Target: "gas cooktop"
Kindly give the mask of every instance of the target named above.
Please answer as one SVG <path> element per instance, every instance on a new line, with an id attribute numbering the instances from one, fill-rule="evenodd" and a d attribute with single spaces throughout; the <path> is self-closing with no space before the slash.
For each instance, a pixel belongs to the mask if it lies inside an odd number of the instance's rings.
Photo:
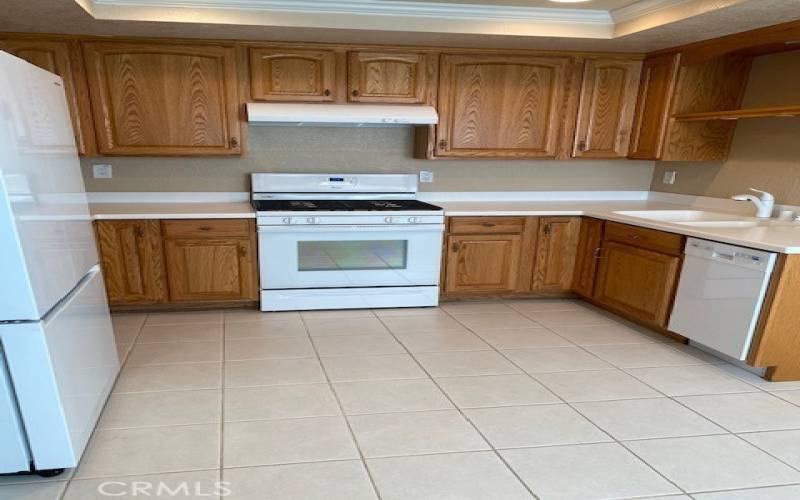
<path id="1" fill-rule="evenodd" d="M 276 211 L 285 212 L 338 211 L 352 212 L 357 211 L 441 211 L 443 208 L 413 199 L 383 200 L 354 200 L 253 200 L 253 205 L 257 212 L 269 212 Z"/>

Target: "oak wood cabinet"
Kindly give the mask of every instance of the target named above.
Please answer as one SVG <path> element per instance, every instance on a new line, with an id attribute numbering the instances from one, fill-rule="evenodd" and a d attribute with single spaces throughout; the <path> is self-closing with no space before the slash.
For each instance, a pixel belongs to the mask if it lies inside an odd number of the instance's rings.
<path id="1" fill-rule="evenodd" d="M 335 50 L 273 47 L 250 47 L 249 52 L 251 97 L 256 100 L 272 101 L 332 102 L 337 100 L 337 56 Z"/>
<path id="2" fill-rule="evenodd" d="M 95 135 L 83 63 L 78 44 L 70 40 L 53 40 L 38 38 L 23 38 L 0 39 L 0 49 L 8 52 L 52 73 L 62 77 L 67 101 L 69 107 L 76 144 L 79 154 L 89 156 L 96 154 Z"/>
<path id="3" fill-rule="evenodd" d="M 644 60 L 635 113 L 632 138 L 630 144 L 629 157 L 636 159 L 647 159 L 651 160 L 660 159 L 664 143 L 664 137 L 681 54 L 662 54 L 649 57 Z"/>
<path id="4" fill-rule="evenodd" d="M 450 235 L 447 239 L 448 245 L 446 263 L 445 293 L 471 292 L 513 292 L 517 286 L 518 270 L 521 248 L 521 234 L 476 234 L 474 235 Z"/>
<path id="5" fill-rule="evenodd" d="M 352 102 L 421 104 L 429 102 L 431 98 L 431 83 L 435 82 L 437 68 L 434 54 L 424 53 L 381 51 L 354 51 L 348 53 L 348 100 Z"/>
<path id="6" fill-rule="evenodd" d="M 101 220 L 95 223 L 98 246 L 109 301 L 110 305 L 153 304 L 165 302 L 167 298 L 164 264 L 159 220 Z"/>
<path id="7" fill-rule="evenodd" d="M 251 220 L 179 220 L 163 222 L 167 277 L 171 302 L 198 302 L 252 300 L 257 299 L 256 257 L 255 231 Z"/>
<path id="8" fill-rule="evenodd" d="M 154 43 L 88 42 L 83 44 L 99 151 L 107 155 L 233 155 L 241 152 L 238 112 L 239 99 L 235 49 L 227 46 Z"/>
<path id="9" fill-rule="evenodd" d="M 573 275 L 575 268 L 577 248 L 580 231 L 580 217 L 541 217 L 539 220 L 533 273 L 532 292 L 566 292 L 572 290 Z"/>
<path id="10" fill-rule="evenodd" d="M 585 61 L 573 150 L 573 156 L 583 158 L 618 158 L 627 156 L 629 146 L 637 92 L 639 84 L 642 65 L 640 60 L 605 58 L 590 58 Z"/>
<path id="11" fill-rule="evenodd" d="M 636 321 L 665 330 L 673 302 L 682 261 L 682 254 L 685 238 L 676 234 L 610 222 L 605 225 L 600 262 L 594 290 L 594 299 L 599 303 Z"/>
<path id="12" fill-rule="evenodd" d="M 555 158 L 563 141 L 570 91 L 569 86 L 573 61 L 570 57 L 479 54 L 445 54 L 441 56 L 438 101 L 440 120 L 436 130 L 436 157 Z"/>
<path id="13" fill-rule="evenodd" d="M 581 220 L 575 267 L 573 286 L 573 291 L 578 294 L 591 299 L 594 295 L 594 287 L 598 264 L 599 253 L 601 249 L 605 221 L 587 217 L 585 217 Z"/>

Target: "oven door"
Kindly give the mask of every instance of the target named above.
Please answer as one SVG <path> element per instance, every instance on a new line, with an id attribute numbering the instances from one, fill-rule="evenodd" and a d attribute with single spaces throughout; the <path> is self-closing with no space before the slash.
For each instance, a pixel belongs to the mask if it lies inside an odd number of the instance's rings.
<path id="1" fill-rule="evenodd" d="M 329 226 L 259 226 L 259 254 L 261 289 L 278 289 L 437 285 L 439 280 L 443 230 L 443 224 L 412 226 L 369 226 L 363 225 Z"/>

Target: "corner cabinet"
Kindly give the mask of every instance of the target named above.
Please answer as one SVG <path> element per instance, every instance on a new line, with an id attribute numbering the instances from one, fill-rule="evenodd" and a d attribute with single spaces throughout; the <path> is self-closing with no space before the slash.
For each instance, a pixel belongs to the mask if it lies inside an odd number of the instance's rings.
<path id="1" fill-rule="evenodd" d="M 429 102 L 432 92 L 430 88 L 436 77 L 436 59 L 433 53 L 355 51 L 348 53 L 348 100 L 351 102 L 421 104 Z"/>
<path id="2" fill-rule="evenodd" d="M 65 93 L 70 112 L 77 149 L 80 155 L 90 156 L 96 154 L 95 134 L 85 77 L 83 62 L 80 55 L 80 48 L 76 42 L 65 40 L 51 40 L 39 38 L 10 38 L 0 40 L 0 50 L 6 51 L 56 75 L 60 76 L 63 80 Z"/>
<path id="3" fill-rule="evenodd" d="M 538 235 L 536 243 L 536 253 L 533 273 L 532 292 L 567 292 L 572 289 L 573 275 L 575 268 L 576 255 L 581 222 L 579 217 L 540 217 L 538 225 Z"/>
<path id="4" fill-rule="evenodd" d="M 573 283 L 573 291 L 582 296 L 591 299 L 594 295 L 594 289 L 595 281 L 605 225 L 605 221 L 584 216 L 581 220 Z"/>
<path id="5" fill-rule="evenodd" d="M 332 50 L 271 47 L 250 47 L 249 52 L 251 97 L 257 101 L 332 102 L 337 99 L 337 60 L 337 54 Z"/>
<path id="6" fill-rule="evenodd" d="M 234 47 L 211 45 L 87 42 L 83 46 L 100 154 L 110 155 L 235 155 L 241 152 L 238 82 Z"/>
<path id="7" fill-rule="evenodd" d="M 158 220 L 100 220 L 95 223 L 96 234 L 109 303 L 113 306 L 119 305 L 154 304 L 167 302 L 167 295 L 160 225 Z"/>
<path id="8" fill-rule="evenodd" d="M 568 109 L 569 85 L 574 62 L 571 57 L 467 54 L 445 54 L 441 56 L 439 93 L 438 97 L 440 120 L 436 130 L 435 156 L 447 157 L 540 158 L 556 158 L 564 141 L 567 117 L 573 111 Z"/>
<path id="9" fill-rule="evenodd" d="M 631 60 L 607 58 L 585 60 L 574 144 L 572 156 L 582 158 L 624 158 L 628 154 L 637 90 L 639 85 L 642 62 L 638 60 Z"/>

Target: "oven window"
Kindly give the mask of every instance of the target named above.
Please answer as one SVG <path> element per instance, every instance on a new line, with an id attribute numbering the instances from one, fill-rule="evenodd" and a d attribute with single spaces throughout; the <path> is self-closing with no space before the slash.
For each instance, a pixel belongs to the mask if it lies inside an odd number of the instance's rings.
<path id="1" fill-rule="evenodd" d="M 355 241 L 298 241 L 298 263 L 299 271 L 325 271 L 406 269 L 408 242 L 404 240 L 359 240 Z"/>

